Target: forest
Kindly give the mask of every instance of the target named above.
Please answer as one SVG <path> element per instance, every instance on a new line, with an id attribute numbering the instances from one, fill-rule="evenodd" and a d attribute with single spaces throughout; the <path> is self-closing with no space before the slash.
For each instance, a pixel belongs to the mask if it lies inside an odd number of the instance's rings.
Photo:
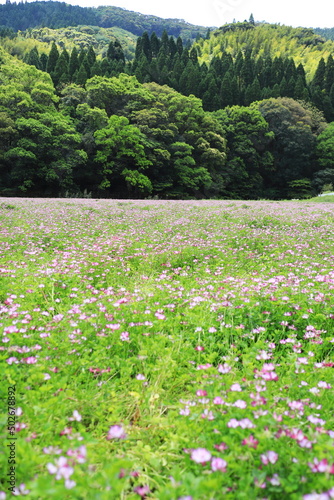
<path id="1" fill-rule="evenodd" d="M 212 198 L 257 199 L 308 198 L 331 186 L 334 181 L 334 43 L 309 29 L 255 23 L 253 19 L 204 32 L 192 44 L 175 33 L 143 31 L 129 51 L 127 36 L 120 39 L 113 33 L 90 25 L 67 29 L 34 27 L 17 34 L 15 25 L 3 24 L 2 7 L 15 11 L 34 5 L 45 9 L 59 2 L 35 2 L 31 4 L 8 4 L 0 7 L 0 134 L 0 196 L 79 196 L 113 198 L 162 198 L 167 199 Z M 84 9 L 89 17 L 96 9 Z"/>

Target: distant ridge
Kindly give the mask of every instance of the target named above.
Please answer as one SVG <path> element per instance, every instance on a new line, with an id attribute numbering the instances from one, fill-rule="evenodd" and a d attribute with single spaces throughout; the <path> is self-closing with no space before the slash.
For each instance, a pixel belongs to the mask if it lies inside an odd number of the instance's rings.
<path id="1" fill-rule="evenodd" d="M 165 29 L 169 34 L 176 37 L 180 36 L 186 41 L 192 41 L 199 36 L 204 36 L 207 32 L 207 27 L 193 25 L 183 20 L 173 19 L 164 19 L 156 16 L 143 14 L 112 6 L 101 6 L 96 8 L 75 6 L 56 1 L 41 1 L 21 3 L 9 2 L 0 5 L 0 26 L 11 28 L 16 31 L 24 31 L 28 29 L 47 27 L 54 29 L 82 25 L 91 25 L 105 28 L 118 27 L 139 36 L 146 30 L 150 35 L 153 31 L 160 37 Z"/>

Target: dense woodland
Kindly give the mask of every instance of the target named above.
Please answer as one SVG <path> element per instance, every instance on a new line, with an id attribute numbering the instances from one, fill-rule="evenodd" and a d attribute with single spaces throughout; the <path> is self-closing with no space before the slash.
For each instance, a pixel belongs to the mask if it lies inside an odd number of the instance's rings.
<path id="1" fill-rule="evenodd" d="M 191 45 L 180 37 L 163 31 L 160 37 L 152 30 L 141 32 L 133 51 L 126 51 L 125 41 L 91 26 L 77 27 L 73 36 L 69 27 L 64 39 L 64 30 L 48 32 L 42 27 L 19 34 L 10 23 L 0 29 L 1 44 L 0 51 L 0 195 L 186 198 L 307 198 L 334 183 L 334 45 L 309 29 L 296 29 L 274 25 L 256 25 L 251 17 L 247 22 L 226 25 L 200 37 Z M 56 2 L 35 2 L 31 4 L 6 4 L 12 11 L 31 5 L 48 9 L 48 4 L 63 5 Z"/>
<path id="2" fill-rule="evenodd" d="M 71 5 L 64 2 L 50 1 L 24 2 L 15 2 L 7 1 L 6 4 L 0 4 L 0 25 L 11 28 L 15 31 L 23 31 L 30 28 L 39 27 L 61 28 L 62 27 L 84 25 L 91 25 L 107 28 L 116 26 L 139 36 L 146 30 L 149 34 L 154 32 L 160 37 L 165 29 L 171 35 L 176 37 L 181 36 L 185 40 L 191 40 L 207 32 L 207 28 L 200 26 L 195 26 L 181 20 L 173 19 L 163 19 L 155 16 L 145 15 L 120 8 L 112 6 L 102 6 L 95 8 L 87 8 Z"/>

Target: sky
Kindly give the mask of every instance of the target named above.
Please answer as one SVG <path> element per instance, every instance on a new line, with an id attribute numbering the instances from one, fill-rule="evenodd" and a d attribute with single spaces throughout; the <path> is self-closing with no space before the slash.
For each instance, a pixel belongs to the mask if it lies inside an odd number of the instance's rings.
<path id="1" fill-rule="evenodd" d="M 160 0 L 65 0 L 69 3 L 86 7 L 97 7 L 101 5 L 111 5 L 146 14 L 155 15 L 159 17 L 183 19 L 189 23 L 204 26 L 220 26 L 228 22 L 248 20 L 251 12 L 256 21 L 266 21 L 272 23 L 278 23 L 296 27 L 300 26 L 307 27 L 334 27 L 334 0 L 278 0 L 274 1 L 266 0 Z"/>

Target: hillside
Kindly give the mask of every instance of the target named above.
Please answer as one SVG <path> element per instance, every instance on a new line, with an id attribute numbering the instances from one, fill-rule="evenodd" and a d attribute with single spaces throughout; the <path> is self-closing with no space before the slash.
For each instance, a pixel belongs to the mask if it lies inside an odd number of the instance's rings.
<path id="1" fill-rule="evenodd" d="M 208 40 L 202 39 L 198 40 L 195 44 L 198 54 L 200 63 L 204 62 L 209 64 L 213 57 L 221 57 L 224 52 L 231 55 L 234 60 L 239 52 L 248 53 L 254 59 L 269 57 L 293 58 L 296 66 L 302 63 L 308 82 L 314 75 L 321 58 L 327 59 L 330 54 L 334 55 L 334 42 L 330 40 L 326 40 L 309 28 L 295 28 L 288 26 L 283 26 L 272 24 L 262 24 L 254 25 L 248 22 L 226 25 L 213 32 Z"/>
<path id="2" fill-rule="evenodd" d="M 334 40 L 334 28 L 315 28 L 314 31 L 317 34 L 321 36 L 327 40 Z"/>
<path id="3" fill-rule="evenodd" d="M 63 2 L 51 1 L 41 1 L 25 3 L 9 3 L 0 5 L 0 26 L 5 26 L 13 29 L 16 31 L 24 31 L 28 29 L 35 28 L 47 27 L 55 29 L 71 26 L 86 25 L 99 26 L 105 28 L 117 27 L 139 36 L 146 30 L 150 35 L 153 31 L 160 37 L 164 30 L 176 37 L 180 36 L 187 41 L 191 41 L 195 39 L 199 36 L 203 36 L 208 32 L 206 27 L 192 25 L 182 20 L 174 19 L 163 19 L 155 16 L 145 15 L 120 8 L 111 6 L 104 6 L 96 8 L 86 8 L 67 4 Z"/>
<path id="4" fill-rule="evenodd" d="M 126 60 L 131 60 L 134 58 L 137 36 L 120 28 L 103 28 L 96 26 L 84 26 L 78 26 L 54 29 L 46 27 L 29 29 L 24 32 L 19 32 L 16 37 L 6 37 L 1 40 L 1 45 L 12 55 L 16 55 L 22 58 L 35 46 L 39 53 L 49 53 L 51 44 L 55 42 L 59 48 L 65 49 L 70 53 L 75 46 L 79 50 L 88 50 L 89 47 L 93 47 L 97 56 L 105 57 L 110 42 L 117 40 L 121 43 Z"/>

